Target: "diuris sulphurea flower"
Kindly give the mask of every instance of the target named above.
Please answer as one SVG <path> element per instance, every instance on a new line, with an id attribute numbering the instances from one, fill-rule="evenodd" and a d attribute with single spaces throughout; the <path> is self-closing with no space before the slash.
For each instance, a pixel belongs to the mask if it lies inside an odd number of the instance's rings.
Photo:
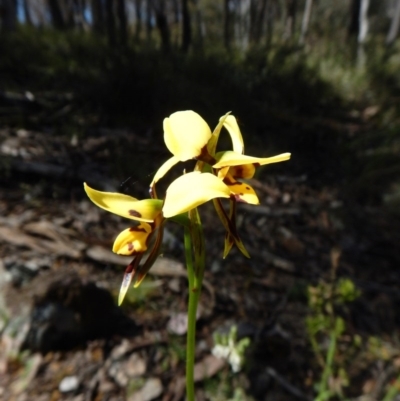
<path id="1" fill-rule="evenodd" d="M 170 117 L 164 119 L 163 127 L 164 129 L 164 141 L 168 149 L 173 156 L 164 163 L 157 171 L 150 186 L 153 191 L 156 183 L 175 165 L 179 162 L 183 162 L 192 159 L 196 159 L 211 164 L 216 161 L 213 157 L 220 132 L 223 126 L 226 127 L 231 136 L 234 151 L 241 152 L 244 146 L 242 137 L 240 131 L 237 126 L 236 119 L 228 114 L 222 117 L 213 132 L 203 118 L 198 114 L 192 111 L 181 111 L 172 114 Z M 197 166 L 196 170 L 203 170 Z"/>
<path id="2" fill-rule="evenodd" d="M 188 315 L 186 365 L 186 396 L 188 401 L 195 401 L 194 378 L 196 313 L 200 295 L 205 267 L 205 241 L 198 206 L 212 200 L 218 215 L 226 231 L 223 257 L 227 256 L 234 243 L 245 256 L 249 257 L 236 227 L 236 211 L 238 202 L 258 205 L 259 200 L 255 191 L 246 180 L 253 177 L 257 167 L 290 159 L 290 152 L 267 158 L 259 158 L 245 155 L 243 138 L 238 124 L 234 116 L 229 113 L 221 117 L 213 133 L 201 116 L 193 111 L 182 111 L 171 114 L 163 123 L 165 144 L 172 155 L 157 171 L 150 185 L 151 199 L 140 200 L 124 194 L 97 191 L 84 184 L 84 188 L 88 196 L 97 206 L 135 222 L 131 226 L 120 233 L 114 241 L 113 252 L 134 258 L 126 268 L 117 302 L 121 304 L 132 281 L 135 287 L 139 286 L 159 255 L 162 243 L 164 226 L 169 219 L 184 226 L 184 247 L 188 278 Z M 185 173 L 176 179 L 168 186 L 164 199 L 158 199 L 155 185 L 175 164 L 191 159 L 197 161 L 193 172 Z M 218 140 L 223 127 L 228 131 L 232 142 L 232 150 L 217 151 Z M 232 351 L 232 363 L 239 367 L 237 355 Z M 229 210 L 227 213 L 222 202 L 225 198 L 229 203 Z M 147 250 L 149 254 L 142 264 L 140 264 Z"/>
<path id="3" fill-rule="evenodd" d="M 223 256 L 225 258 L 234 243 L 246 257 L 250 257 L 236 229 L 236 203 L 239 202 L 257 205 L 259 201 L 255 191 L 249 184 L 240 180 L 252 178 L 258 166 L 284 161 L 290 159 L 290 152 L 267 158 L 260 158 L 244 155 L 244 141 L 235 117 L 228 113 L 220 118 L 219 122 L 213 132 L 201 116 L 192 111 L 179 111 L 164 120 L 164 140 L 167 148 L 174 155 L 164 163 L 156 173 L 150 187 L 150 192 L 156 196 L 155 184 L 175 165 L 180 161 L 192 159 L 198 160 L 194 170 L 202 172 L 209 172 L 217 176 L 230 190 L 230 204 L 228 214 L 224 209 L 220 197 L 215 197 L 213 201 L 218 215 L 226 230 L 225 244 Z M 232 142 L 232 150 L 215 153 L 221 131 L 224 126 L 228 132 Z"/>
<path id="4" fill-rule="evenodd" d="M 154 263 L 160 251 L 165 220 L 185 213 L 208 201 L 218 197 L 230 198 L 230 190 L 220 179 L 209 173 L 191 172 L 176 179 L 167 189 L 165 201 L 154 199 L 139 200 L 128 195 L 116 193 L 98 191 L 91 188 L 85 183 L 84 188 L 89 198 L 98 206 L 110 212 L 140 223 L 122 231 L 114 241 L 113 252 L 122 255 L 134 257 L 125 272 L 119 295 L 119 304 L 121 304 L 132 281 L 135 277 L 134 287 L 138 287 Z M 141 260 L 151 243 L 154 236 L 155 238 L 146 261 L 140 266 Z"/>
<path id="5" fill-rule="evenodd" d="M 218 215 L 226 231 L 223 257 L 225 258 L 234 244 L 247 258 L 249 255 L 238 233 L 236 222 L 237 202 L 259 205 L 259 200 L 255 191 L 245 180 L 253 177 L 257 167 L 290 159 L 290 153 L 284 153 L 273 157 L 259 158 L 245 155 L 243 138 L 235 117 L 228 113 L 221 117 L 213 133 L 203 118 L 193 111 L 179 111 L 164 119 L 164 139 L 166 146 L 173 156 L 158 169 L 150 186 L 151 199 L 140 200 L 124 194 L 96 191 L 85 184 L 85 189 L 90 199 L 98 206 L 108 211 L 137 222 L 137 224 L 126 229 L 117 236 L 113 246 L 113 251 L 121 255 L 134 256 L 126 271 L 121 289 L 119 302 L 121 303 L 131 282 L 135 278 L 135 288 L 141 283 L 160 251 L 165 220 L 184 214 L 204 203 L 212 200 Z M 173 165 L 190 159 L 197 160 L 195 171 L 183 175 L 171 183 L 166 192 L 165 200 L 157 199 L 155 183 L 164 176 Z M 232 142 L 232 150 L 216 152 L 219 137 L 223 126 L 228 132 Z M 229 199 L 229 212 L 223 208 L 222 198 Z M 140 265 L 141 259 L 150 246 L 149 255 L 144 263 Z"/>

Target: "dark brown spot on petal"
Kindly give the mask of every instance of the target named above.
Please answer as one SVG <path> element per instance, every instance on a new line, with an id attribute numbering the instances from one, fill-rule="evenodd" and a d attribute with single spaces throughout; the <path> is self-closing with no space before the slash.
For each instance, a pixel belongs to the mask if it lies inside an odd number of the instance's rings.
<path id="1" fill-rule="evenodd" d="M 208 153 L 207 145 L 208 144 L 204 145 L 200 152 L 200 153 L 195 159 L 202 161 L 210 165 L 214 165 L 216 162 L 215 158 L 213 157 Z"/>
<path id="2" fill-rule="evenodd" d="M 223 180 L 224 183 L 229 186 L 239 186 L 243 185 L 243 183 L 238 181 L 231 180 L 229 177 L 225 177 Z"/>
<path id="3" fill-rule="evenodd" d="M 129 215 L 133 217 L 139 217 L 139 218 L 143 216 L 137 211 L 132 209 L 128 211 Z"/>
<path id="4" fill-rule="evenodd" d="M 128 242 L 130 243 L 127 243 L 128 249 L 129 251 L 133 251 L 134 249 L 133 243 L 132 242 Z"/>
<path id="5" fill-rule="evenodd" d="M 245 193 L 240 193 L 240 196 L 243 196 L 244 194 Z"/>
<path id="6" fill-rule="evenodd" d="M 250 187 L 248 186 L 245 187 L 247 188 L 245 189 L 250 190 Z"/>

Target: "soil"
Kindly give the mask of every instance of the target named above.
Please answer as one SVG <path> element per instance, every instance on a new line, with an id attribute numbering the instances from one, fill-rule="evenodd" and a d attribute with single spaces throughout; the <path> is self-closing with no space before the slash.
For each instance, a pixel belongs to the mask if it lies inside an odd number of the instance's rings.
<path id="1" fill-rule="evenodd" d="M 168 155 L 152 148 L 155 138 L 138 135 L 131 131 L 95 130 L 83 138 L 55 136 L 50 132 L 5 128 L 0 131 L 2 170 L 0 184 L 0 313 L 1 333 L 0 364 L 0 399 L 11 401 L 174 400 L 184 400 L 185 348 L 187 289 L 185 269 L 183 265 L 182 230 L 178 225 L 168 223 L 162 254 L 141 287 L 129 291 L 124 305 L 119 309 L 115 304 L 124 268 L 131 260 L 111 254 L 112 241 L 130 222 L 99 209 L 84 196 L 82 182 L 86 181 L 99 190 L 122 190 L 140 198 L 146 196 L 148 176 Z M 200 207 L 207 241 L 207 268 L 198 319 L 196 359 L 197 400 L 226 400 L 242 389 L 247 399 L 272 400 L 314 399 L 322 369 L 311 347 L 305 321 L 312 312 L 307 301 L 307 288 L 323 282 L 332 284 L 342 278 L 351 278 L 362 295 L 339 312 L 347 323 L 334 364 L 346 368 L 350 384 L 344 391 L 357 399 L 380 399 L 398 373 L 400 348 L 397 339 L 400 322 L 399 219 L 376 206 L 362 205 L 347 197 L 340 182 L 321 185 L 305 174 L 292 176 L 289 162 L 278 170 L 265 169 L 251 182 L 259 197 L 261 206 L 240 205 L 238 212 L 239 233 L 252 258 L 248 260 L 234 248 L 226 259 L 222 259 L 224 231 L 211 204 Z M 237 327 L 239 340 L 247 337 L 251 340 L 241 372 L 233 373 L 228 363 L 212 355 L 214 332 L 227 333 L 233 325 Z M 135 164 L 135 175 L 121 188 L 119 184 L 128 177 L 119 177 L 117 167 L 124 152 L 136 152 L 144 162 Z M 350 362 L 342 358 L 356 337 L 361 343 Z M 330 386 L 340 385 L 333 373 Z M 371 350 L 370 341 L 375 341 L 375 355 Z M 328 340 L 322 334 L 321 343 Z"/>

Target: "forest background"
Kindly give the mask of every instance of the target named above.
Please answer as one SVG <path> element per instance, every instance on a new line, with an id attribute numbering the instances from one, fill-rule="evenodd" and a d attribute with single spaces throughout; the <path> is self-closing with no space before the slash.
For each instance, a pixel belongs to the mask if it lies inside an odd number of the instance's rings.
<path id="1" fill-rule="evenodd" d="M 264 399 L 365 399 L 393 400 L 400 391 L 397 377 L 399 373 L 399 256 L 395 245 L 398 238 L 400 194 L 400 0 L 90 0 L 0 0 L 0 83 L 1 179 L 4 224 L 10 226 L 5 217 L 19 214 L 17 206 L 35 210 L 45 203 L 82 201 L 81 181 L 88 180 L 99 189 L 113 189 L 146 196 L 146 185 L 160 157 L 164 158 L 161 130 L 163 118 L 178 110 L 193 109 L 212 125 L 229 110 L 237 117 L 250 154 L 265 156 L 288 151 L 293 154 L 291 162 L 263 169 L 256 179 L 265 180 L 275 189 L 265 189 L 272 211 L 279 190 L 289 194 L 285 199 L 297 199 L 296 207 L 304 214 L 323 216 L 326 211 L 309 205 L 329 200 L 336 215 L 329 215 L 325 228 L 330 232 L 309 237 L 315 222 L 302 226 L 303 220 L 294 212 L 267 212 L 273 226 L 286 213 L 290 230 L 278 229 L 282 244 L 275 245 L 274 230 L 266 228 L 267 247 L 275 249 L 278 259 L 268 252 L 268 264 L 279 271 L 284 257 L 296 264 L 284 273 L 294 276 L 301 287 L 286 278 L 290 292 L 276 299 L 302 304 L 307 312 L 293 318 L 303 324 L 302 358 L 312 354 L 315 362 L 303 361 L 295 368 L 286 367 L 281 369 L 265 356 L 266 366 L 248 355 L 247 383 L 224 371 L 199 395 L 211 400 L 233 397 Z M 24 354 L 17 345 L 15 353 L 3 352 L 8 380 L 1 394 L 7 394 L 9 383 L 20 380 L 29 368 L 33 354 Z M 7 255 L 27 245 L 10 242 L 9 230 L 0 235 L 5 274 L 14 268 Z M 368 298 L 388 302 L 392 325 L 381 325 L 374 320 L 375 307 L 368 306 Z M 18 396 L 37 390 L 41 372 L 39 366 Z M 301 269 L 323 249 L 326 254 L 311 275 Z M 137 390 L 137 383 L 130 387 L 125 382 L 112 390 L 113 394 L 130 394 Z M 158 373 L 168 394 L 179 393 L 167 386 L 170 377 Z M 18 277 L 11 285 L 24 292 L 25 278 Z M 14 313 L 4 306 L 8 321 L 1 327 L 4 335 Z M 266 397 L 272 386 L 278 388 L 276 398 Z M 254 366 L 261 363 L 264 377 L 254 373 Z M 58 395 L 51 399 L 64 399 L 64 393 L 53 382 Z M 138 314 L 134 297 L 128 313 Z M 49 351 L 27 343 L 31 352 Z M 234 323 L 240 320 L 231 310 L 227 315 Z M 94 138 L 104 138 L 102 143 L 85 145 Z M 354 356 L 357 367 L 350 368 L 349 354 Z M 357 327 L 353 315 L 364 315 Z M 60 152 L 62 140 L 69 145 Z M 184 365 L 174 364 L 176 372 Z M 161 302 L 156 308 L 168 308 Z"/>

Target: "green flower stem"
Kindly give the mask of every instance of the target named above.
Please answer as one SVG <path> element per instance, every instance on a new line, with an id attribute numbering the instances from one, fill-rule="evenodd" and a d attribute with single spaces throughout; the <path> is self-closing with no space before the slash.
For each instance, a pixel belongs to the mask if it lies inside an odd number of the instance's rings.
<path id="1" fill-rule="evenodd" d="M 330 395 L 328 388 L 328 384 L 329 378 L 332 372 L 333 363 L 336 349 L 337 341 L 336 331 L 332 331 L 330 338 L 330 341 L 327 355 L 322 377 L 318 396 L 315 401 L 321 401 L 328 400 Z"/>
<path id="2" fill-rule="evenodd" d="M 197 211 L 190 216 L 190 227 L 185 226 L 184 237 L 185 255 L 188 275 L 189 293 L 188 318 L 187 343 L 186 362 L 186 395 L 188 401 L 195 401 L 194 382 L 195 348 L 196 326 L 196 320 L 197 310 L 201 289 L 205 263 L 204 246 L 204 237 L 199 217 Z M 193 263 L 193 251 L 195 258 L 195 266 Z"/>

